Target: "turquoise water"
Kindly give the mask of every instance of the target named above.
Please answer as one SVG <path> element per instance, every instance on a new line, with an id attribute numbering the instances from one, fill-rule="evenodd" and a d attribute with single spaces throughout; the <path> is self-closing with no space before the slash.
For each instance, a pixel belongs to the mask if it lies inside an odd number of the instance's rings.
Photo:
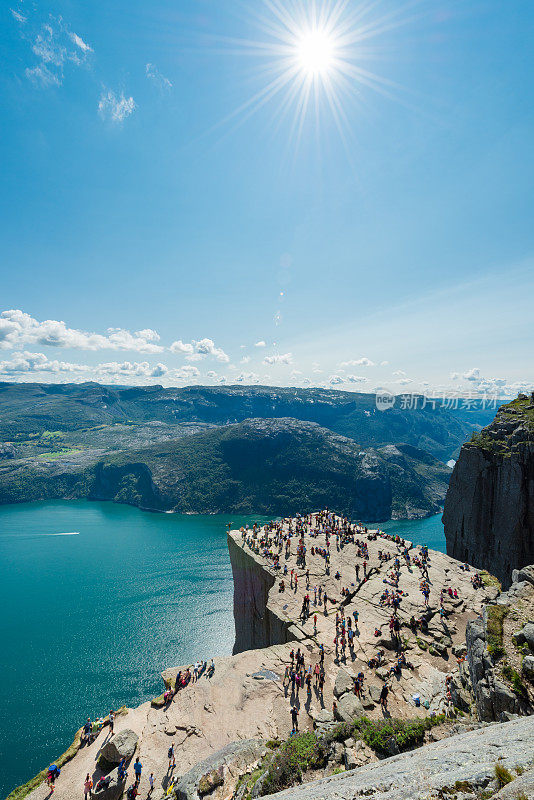
<path id="1" fill-rule="evenodd" d="M 233 587 L 225 533 L 227 521 L 237 526 L 260 518 L 229 516 L 188 516 L 146 513 L 127 506 L 85 501 L 53 502 L 0 506 L 0 561 L 2 568 L 0 587 L 0 675 L 0 798 L 35 774 L 69 746 L 76 730 L 87 716 L 96 717 L 122 705 L 134 705 L 161 692 L 162 684 L 159 674 L 164 668 L 201 658 L 231 654 L 234 638 L 232 607 Z M 418 522 L 383 523 L 379 526 L 438 549 L 445 549 L 440 515 Z"/>
<path id="2" fill-rule="evenodd" d="M 373 526 L 380 528 L 382 531 L 390 533 L 397 533 L 401 536 L 417 544 L 426 544 L 429 548 L 442 552 L 446 552 L 446 546 L 443 525 L 441 521 L 442 517 L 441 513 L 424 519 L 413 521 L 407 520 L 395 521 L 391 521 L 384 523 L 377 523 Z"/>
<path id="3" fill-rule="evenodd" d="M 2 568 L 0 587 L 0 676 L 0 797 L 4 797 L 14 786 L 26 781 L 68 747 L 85 716 L 96 717 L 122 705 L 134 705 L 161 692 L 163 686 L 159 673 L 167 667 L 200 658 L 231 654 L 234 638 L 232 577 L 224 530 L 228 521 L 241 524 L 252 518 L 222 516 L 183 516 L 147 513 L 124 505 L 79 501 L 36 503 L 0 507 L 0 561 Z"/>

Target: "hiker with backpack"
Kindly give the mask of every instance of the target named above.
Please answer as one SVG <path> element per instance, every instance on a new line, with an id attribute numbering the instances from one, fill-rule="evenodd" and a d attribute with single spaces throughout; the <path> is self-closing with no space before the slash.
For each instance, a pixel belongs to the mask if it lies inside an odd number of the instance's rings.
<path id="1" fill-rule="evenodd" d="M 175 763 L 174 743 L 172 743 L 168 750 L 169 768 L 168 766 L 169 771 L 174 768 L 176 764 Z"/>

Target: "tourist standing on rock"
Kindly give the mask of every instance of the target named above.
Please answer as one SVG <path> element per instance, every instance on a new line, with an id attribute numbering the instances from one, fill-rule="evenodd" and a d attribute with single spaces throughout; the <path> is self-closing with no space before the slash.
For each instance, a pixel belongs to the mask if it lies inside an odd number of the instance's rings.
<path id="1" fill-rule="evenodd" d="M 141 764 L 139 756 L 138 756 L 135 761 L 134 765 L 135 781 L 137 786 L 138 785 L 140 781 L 142 772 L 142 764 Z"/>
<path id="2" fill-rule="evenodd" d="M 292 706 L 291 709 L 292 729 L 292 733 L 294 733 L 298 732 L 298 710 L 296 706 Z"/>
<path id="3" fill-rule="evenodd" d="M 389 690 L 388 684 L 386 683 L 385 683 L 381 690 L 380 697 L 380 701 L 381 705 L 384 710 L 387 710 L 387 701 Z"/>
<path id="4" fill-rule="evenodd" d="M 92 781 L 89 773 L 88 772 L 85 779 L 84 786 L 85 800 L 87 800 L 92 797 L 92 793 L 93 783 Z"/>
<path id="5" fill-rule="evenodd" d="M 149 790 L 147 796 L 148 797 L 150 797 L 153 791 L 155 783 L 154 775 L 152 772 L 149 777 Z"/>
<path id="6" fill-rule="evenodd" d="M 110 735 L 113 735 L 114 731 L 114 723 L 115 715 L 113 709 L 111 709 L 109 713 L 109 723 Z"/>
<path id="7" fill-rule="evenodd" d="M 172 743 L 168 751 L 169 766 L 169 770 L 173 769 L 175 766 L 175 760 L 174 743 Z"/>
<path id="8" fill-rule="evenodd" d="M 88 717 L 87 721 L 84 726 L 83 730 L 84 740 L 86 744 L 90 744 L 92 728 L 90 717 L 89 719 Z"/>

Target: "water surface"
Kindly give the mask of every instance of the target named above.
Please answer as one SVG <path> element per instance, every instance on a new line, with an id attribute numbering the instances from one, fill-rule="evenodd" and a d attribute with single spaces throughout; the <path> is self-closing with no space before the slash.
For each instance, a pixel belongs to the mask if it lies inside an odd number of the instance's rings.
<path id="1" fill-rule="evenodd" d="M 0 676 L 0 797 L 4 797 L 14 786 L 29 779 L 68 747 L 84 716 L 96 717 L 124 704 L 135 705 L 162 692 L 161 670 L 200 658 L 231 654 L 234 638 L 232 605 L 233 586 L 225 533 L 226 523 L 252 521 L 247 517 L 153 514 L 113 503 L 53 501 L 0 507 L 0 561 L 3 570 L 0 585 Z"/>

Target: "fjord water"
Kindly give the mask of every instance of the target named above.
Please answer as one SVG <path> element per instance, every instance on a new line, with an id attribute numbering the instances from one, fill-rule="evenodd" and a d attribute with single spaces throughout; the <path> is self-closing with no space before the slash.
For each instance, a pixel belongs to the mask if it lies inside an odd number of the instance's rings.
<path id="1" fill-rule="evenodd" d="M 111 503 L 80 501 L 35 503 L 0 507 L 0 562 L 2 566 L 0 632 L 0 797 L 4 797 L 14 786 L 29 779 L 70 745 L 74 734 L 87 716 L 96 717 L 122 705 L 135 705 L 162 692 L 160 672 L 167 667 L 192 660 L 231 653 L 234 637 L 232 606 L 233 586 L 225 533 L 226 522 L 246 523 L 251 517 L 154 514 Z"/>
<path id="2" fill-rule="evenodd" d="M 237 526 L 262 518 L 254 517 L 153 514 L 113 503 L 53 501 L 0 507 L 0 561 L 2 565 L 0 631 L 2 646 L 0 650 L 0 797 L 4 797 L 15 785 L 25 782 L 68 747 L 76 730 L 87 716 L 96 717 L 122 705 L 133 705 L 162 692 L 160 673 L 166 667 L 202 658 L 231 653 L 234 637 L 232 608 L 233 586 L 225 533 L 228 521 Z M 380 527 L 437 549 L 445 549 L 440 515 L 422 521 L 382 523 Z"/>

